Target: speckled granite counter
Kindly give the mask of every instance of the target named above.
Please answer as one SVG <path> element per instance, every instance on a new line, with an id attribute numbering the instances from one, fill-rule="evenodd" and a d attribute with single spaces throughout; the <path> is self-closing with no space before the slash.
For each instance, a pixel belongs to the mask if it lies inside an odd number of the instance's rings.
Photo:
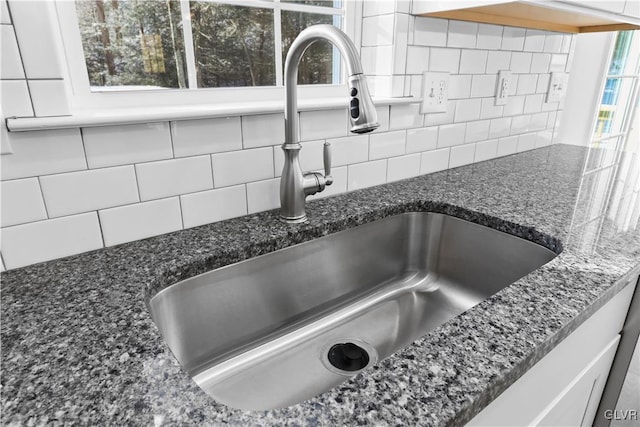
<path id="1" fill-rule="evenodd" d="M 607 214 L 606 204 L 599 210 L 594 208 L 597 170 L 583 177 L 587 149 L 567 146 L 555 146 L 308 203 L 309 224 L 290 227 L 279 222 L 274 210 L 11 271 L 1 276 L 2 330 L 2 424 L 173 425 L 229 424 L 352 425 L 458 425 L 471 418 L 622 288 L 620 279 L 637 271 L 640 266 L 640 230 L 620 231 Z M 349 381 L 309 401 L 285 409 L 263 412 L 244 412 L 231 409 L 213 401 L 184 373 L 162 341 L 146 309 L 145 298 L 178 280 L 220 266 L 400 212 L 437 210 L 534 240 L 561 254 L 548 264 Z M 580 225 L 586 212 L 603 212 L 597 220 Z"/>

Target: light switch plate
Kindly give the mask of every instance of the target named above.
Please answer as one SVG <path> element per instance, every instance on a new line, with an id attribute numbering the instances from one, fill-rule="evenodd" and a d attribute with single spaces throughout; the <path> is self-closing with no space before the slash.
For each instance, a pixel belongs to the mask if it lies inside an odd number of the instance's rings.
<path id="1" fill-rule="evenodd" d="M 423 72 L 422 91 L 422 100 L 420 112 L 422 114 L 428 113 L 445 112 L 447 111 L 447 107 L 449 84 L 449 78 L 450 74 L 447 72 Z"/>
<path id="2" fill-rule="evenodd" d="M 567 73 L 559 72 L 552 72 L 551 77 L 549 81 L 549 85 L 545 102 L 547 103 L 556 102 L 560 102 L 566 91 Z"/>
<path id="3" fill-rule="evenodd" d="M 508 70 L 501 70 L 498 75 L 498 79 L 496 88 L 495 99 L 495 105 L 506 105 L 509 92 L 510 92 L 510 87 L 512 80 L 512 72 Z"/>

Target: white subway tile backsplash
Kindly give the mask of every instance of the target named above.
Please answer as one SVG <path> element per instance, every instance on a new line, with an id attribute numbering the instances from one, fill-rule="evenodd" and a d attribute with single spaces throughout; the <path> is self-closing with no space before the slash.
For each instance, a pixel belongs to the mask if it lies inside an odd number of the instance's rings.
<path id="1" fill-rule="evenodd" d="M 403 129 L 421 127 L 423 124 L 423 115 L 420 114 L 420 105 L 415 103 L 413 104 L 393 105 L 390 107 L 389 130 Z M 372 136 L 376 134 L 373 132 Z"/>
<path id="2" fill-rule="evenodd" d="M 168 159 L 172 157 L 171 137 L 168 122 L 160 123 L 138 124 L 87 128 L 83 129 L 83 139 L 89 168 L 97 168 L 135 163 L 139 162 Z"/>
<path id="3" fill-rule="evenodd" d="M 462 99 L 470 97 L 471 89 L 472 75 L 451 75 L 449 79 L 449 99 Z"/>
<path id="4" fill-rule="evenodd" d="M 406 151 L 408 153 L 413 153 L 426 151 L 435 149 L 437 147 L 438 131 L 438 127 L 425 127 L 427 128 L 411 129 L 407 130 Z"/>
<path id="5" fill-rule="evenodd" d="M 546 126 L 547 128 L 551 128 L 555 127 L 556 123 L 557 112 L 555 111 L 553 111 L 548 113 L 548 118 Z"/>
<path id="6" fill-rule="evenodd" d="M 564 35 L 559 33 L 555 34 L 547 34 L 545 39 L 544 48 L 543 47 L 544 52 L 557 53 L 563 52 L 562 51 L 564 39 Z"/>
<path id="7" fill-rule="evenodd" d="M 449 167 L 449 162 L 450 148 L 444 148 L 421 153 L 421 159 L 420 174 L 426 174 L 444 170 Z"/>
<path id="8" fill-rule="evenodd" d="M 40 117 L 49 116 L 56 116 L 67 115 L 71 114 L 66 92 L 64 80 L 29 80 L 28 83 L 32 101 L 36 116 Z"/>
<path id="9" fill-rule="evenodd" d="M 106 246 L 112 246 L 127 242 L 146 238 L 175 231 L 182 229 L 182 219 L 179 198 L 173 197 L 167 199 L 163 199 L 119 207 L 99 211 L 100 221 Z"/>
<path id="10" fill-rule="evenodd" d="M 542 107 L 542 111 L 555 111 L 560 109 L 560 105 L 558 102 L 554 102 L 550 103 L 543 102 Z"/>
<path id="11" fill-rule="evenodd" d="M 529 52 L 513 52 L 511 56 L 511 60 L 510 69 L 513 73 L 530 73 L 531 65 L 533 54 Z"/>
<path id="12" fill-rule="evenodd" d="M 186 120 L 171 122 L 171 133 L 175 157 L 182 157 L 230 151 L 242 149 L 242 129 L 240 117 L 225 117 L 221 118 Z M 272 119 L 274 115 L 255 116 L 246 119 L 251 123 L 245 126 L 249 145 L 259 146 L 268 141 L 270 145 L 278 143 L 279 132 Z M 269 131 L 259 127 L 264 125 L 269 126 Z M 280 115 L 281 119 L 284 120 L 284 116 Z M 284 142 L 284 137 L 280 142 Z"/>
<path id="13" fill-rule="evenodd" d="M 406 130 L 402 130 L 398 131 L 376 134 L 374 133 L 370 135 L 369 159 L 373 160 L 401 155 L 405 154 Z"/>
<path id="14" fill-rule="evenodd" d="M 511 123 L 512 117 L 505 117 L 503 118 L 498 118 L 491 120 L 490 125 L 489 133 L 488 138 L 498 138 L 510 135 Z"/>
<path id="15" fill-rule="evenodd" d="M 536 113 L 542 111 L 542 106 L 545 96 L 544 94 L 537 94 L 533 95 L 527 95 L 525 100 L 523 113 L 526 114 Z"/>
<path id="16" fill-rule="evenodd" d="M 531 117 L 530 130 L 533 131 L 541 130 L 546 129 L 549 113 L 545 112 L 540 112 L 542 113 L 533 114 Z"/>
<path id="17" fill-rule="evenodd" d="M 516 153 L 518 136 L 509 136 L 511 137 L 501 138 L 498 140 L 497 157 L 500 157 Z"/>
<path id="18" fill-rule="evenodd" d="M 521 116 L 516 116 L 512 118 L 510 135 L 514 135 L 524 133 L 529 131 L 531 116 L 527 115 Z"/>
<path id="19" fill-rule="evenodd" d="M 526 75 L 520 75 L 518 79 L 517 89 L 516 94 L 518 95 L 535 94 L 538 80 L 538 76 L 535 74 L 528 74 Z"/>
<path id="20" fill-rule="evenodd" d="M 134 169 L 132 165 L 117 167 L 45 176 L 40 178 L 41 185 L 49 217 L 56 217 L 98 210 L 138 202 L 139 200 Z"/>
<path id="21" fill-rule="evenodd" d="M 406 74 L 421 74 L 428 69 L 429 63 L 429 48 L 421 46 L 408 46 L 407 51 L 407 55 Z M 389 60 L 390 56 L 385 57 L 387 58 L 382 59 L 383 61 L 390 62 Z"/>
<path id="22" fill-rule="evenodd" d="M 563 34 L 563 39 L 561 47 L 560 53 L 569 53 L 573 37 L 571 34 L 565 34 L 564 36 Z"/>
<path id="23" fill-rule="evenodd" d="M 346 136 L 348 124 L 347 109 L 338 109 L 336 110 L 328 110 L 306 111 L 300 112 L 300 135 L 301 141 L 305 141 Z"/>
<path id="24" fill-rule="evenodd" d="M 480 118 L 483 119 L 501 117 L 503 113 L 504 106 L 500 105 L 495 105 L 495 100 L 492 96 L 491 98 L 483 98 L 481 104 L 481 109 Z"/>
<path id="25" fill-rule="evenodd" d="M 532 56 L 532 60 L 530 72 L 533 73 L 548 73 L 551 59 L 551 55 L 547 53 L 534 53 Z"/>
<path id="26" fill-rule="evenodd" d="M 413 44 L 424 46 L 446 46 L 447 38 L 447 32 L 449 21 L 445 19 L 415 16 L 415 21 L 413 39 Z"/>
<path id="27" fill-rule="evenodd" d="M 503 27 L 498 25 L 483 24 L 479 24 L 478 31 L 477 43 L 476 47 L 479 49 L 500 49 L 502 43 Z"/>
<path id="28" fill-rule="evenodd" d="M 474 161 L 477 162 L 488 160 L 495 158 L 497 154 L 498 141 L 496 138 L 491 140 L 484 141 L 476 143 L 476 148 L 475 152 Z"/>
<path id="29" fill-rule="evenodd" d="M 245 184 L 190 194 L 180 196 L 180 199 L 184 228 L 188 228 L 240 216 L 247 214 L 247 197 Z"/>
<path id="30" fill-rule="evenodd" d="M 526 31 L 524 28 L 508 27 L 504 27 L 503 33 L 502 48 L 504 50 L 519 51 L 523 50 L 525 38 Z"/>
<path id="31" fill-rule="evenodd" d="M 5 117 L 15 116 L 17 117 L 34 116 L 30 97 L 26 80 L 5 80 L 0 82 L 0 103 L 2 112 Z"/>
<path id="32" fill-rule="evenodd" d="M 564 54 L 552 54 L 551 56 L 551 60 L 549 68 L 549 72 L 564 72 L 567 61 L 568 56 Z"/>
<path id="33" fill-rule="evenodd" d="M 450 157 L 449 162 L 449 167 L 453 168 L 473 163 L 474 159 L 475 149 L 475 144 L 467 144 L 459 146 L 451 147 Z"/>
<path id="34" fill-rule="evenodd" d="M 473 74 L 484 73 L 487 65 L 488 51 L 480 50 L 475 50 L 463 49 L 461 52 L 460 66 L 459 69 L 460 74 Z"/>
<path id="35" fill-rule="evenodd" d="M 0 50 L 2 53 L 2 61 L 0 61 L 0 79 L 25 79 L 25 74 L 23 68 L 19 50 L 13 26 L 9 25 L 0 25 Z"/>
<path id="36" fill-rule="evenodd" d="M 523 114 L 525 100 L 526 96 L 511 96 L 508 98 L 503 112 L 504 116 L 511 116 Z"/>
<path id="37" fill-rule="evenodd" d="M 266 147 L 254 149 L 246 150 L 215 154 L 212 155 L 212 160 L 214 183 L 216 188 L 234 185 L 248 182 L 262 180 L 274 177 L 274 168 L 273 151 L 272 147 Z"/>
<path id="38" fill-rule="evenodd" d="M 542 93 L 546 94 L 548 90 L 550 78 L 550 74 L 539 74 L 538 76 L 538 80 L 536 88 L 536 93 Z"/>
<path id="39" fill-rule="evenodd" d="M 348 166 L 348 190 L 351 191 L 382 184 L 386 182 L 387 166 L 387 159 L 379 160 L 356 164 Z"/>
<path id="40" fill-rule="evenodd" d="M 242 146 L 245 148 L 254 148 L 279 144 L 283 144 L 285 140 L 284 121 L 284 113 L 277 113 L 275 114 L 268 114 L 243 116 L 241 120 L 242 134 Z M 237 137 L 235 125 L 230 135 L 224 138 L 226 142 L 237 142 Z M 223 119 L 231 123 L 231 118 Z M 236 145 L 232 150 L 239 149 Z M 208 151 L 212 153 L 215 151 Z"/>
<path id="41" fill-rule="evenodd" d="M 318 141 L 309 141 L 302 143 L 302 148 L 299 153 L 299 163 L 304 173 L 323 168 L 323 158 L 324 140 Z M 284 164 L 284 153 L 280 146 L 274 146 L 274 172 L 276 177 L 281 176 Z"/>
<path id="42" fill-rule="evenodd" d="M 482 103 L 481 99 L 477 98 L 471 99 L 465 99 L 456 101 L 456 106 L 454 122 L 464 122 L 468 121 L 477 120 L 480 118 L 481 103 Z"/>
<path id="43" fill-rule="evenodd" d="M 546 32 L 544 31 L 532 29 L 527 29 L 526 32 L 524 47 L 524 51 L 540 52 L 543 51 L 546 37 Z"/>
<path id="44" fill-rule="evenodd" d="M 477 74 L 473 76 L 473 78 L 470 95 L 472 98 L 477 97 L 489 97 L 494 96 L 496 92 L 497 78 L 497 74 Z"/>
<path id="45" fill-rule="evenodd" d="M 331 143 L 332 157 L 332 164 L 336 166 L 342 166 L 350 164 L 364 162 L 368 160 L 369 140 L 369 135 L 356 135 L 342 138 L 330 139 L 327 141 Z"/>
<path id="46" fill-rule="evenodd" d="M 404 156 L 392 158 L 388 160 L 387 182 L 391 182 L 418 176 L 420 173 L 420 166 L 421 154 L 417 153 Z"/>
<path id="47" fill-rule="evenodd" d="M 536 133 L 529 133 L 527 134 L 519 135 L 518 140 L 517 147 L 516 151 L 518 152 L 527 151 L 535 148 L 536 138 Z"/>
<path id="48" fill-rule="evenodd" d="M 387 15 L 382 15 L 367 17 L 363 18 L 362 25 L 362 46 L 374 46 L 389 45 L 393 44 L 394 14 L 385 14 Z"/>
<path id="49" fill-rule="evenodd" d="M 4 227 L 42 220 L 47 218 L 47 214 L 43 200 L 41 190 L 37 178 L 24 179 L 7 181 L 0 182 L 0 190 L 1 226 Z"/>
<path id="50" fill-rule="evenodd" d="M 475 48 L 478 30 L 478 24 L 473 22 L 451 20 L 449 23 L 447 46 L 450 47 Z"/>
<path id="51" fill-rule="evenodd" d="M 464 142 L 465 130 L 466 126 L 463 122 L 462 124 L 458 124 L 444 125 L 440 126 L 438 132 L 438 138 L 437 147 L 440 148 L 444 147 L 448 147 L 461 144 Z"/>
<path id="52" fill-rule="evenodd" d="M 247 205 L 249 214 L 279 208 L 280 206 L 280 178 L 266 180 L 253 182 L 247 184 Z"/>
<path id="53" fill-rule="evenodd" d="M 487 57 L 486 74 L 492 74 L 497 73 L 502 70 L 510 70 L 511 52 L 507 51 L 489 51 Z"/>
<path id="54" fill-rule="evenodd" d="M 553 136 L 553 132 L 550 130 L 545 130 L 547 131 L 543 131 L 537 132 L 536 137 L 535 148 L 538 148 L 547 146 L 552 144 Z"/>
<path id="55" fill-rule="evenodd" d="M 141 200 L 144 201 L 169 197 L 187 193 L 201 191 L 213 188 L 213 182 L 210 156 L 191 157 L 139 164 L 135 166 Z"/>
<path id="56" fill-rule="evenodd" d="M 393 47 L 391 44 L 386 46 L 366 46 L 361 48 L 361 61 L 364 72 L 368 75 L 389 75 L 393 74 L 393 63 L 390 58 L 393 58 Z M 427 50 L 427 62 L 428 60 L 428 47 Z"/>
<path id="57" fill-rule="evenodd" d="M 424 124 L 426 126 L 431 126 L 443 124 L 448 124 L 453 123 L 455 111 L 457 100 L 449 100 L 446 104 L 446 112 L 440 113 L 430 113 L 425 115 Z"/>
<path id="58" fill-rule="evenodd" d="M 2 236 L 1 243 L 2 256 L 7 269 L 12 269 L 36 263 L 64 257 L 96 249 L 103 247 L 98 218 L 95 212 L 83 214 L 3 228 L 1 232 Z"/>
<path id="59" fill-rule="evenodd" d="M 429 71 L 448 72 L 452 74 L 457 74 L 459 69 L 460 61 L 460 49 L 442 48 L 431 48 L 429 66 Z"/>
<path id="60" fill-rule="evenodd" d="M 0 24 L 11 24 L 11 20 L 7 4 L 7 0 L 0 0 Z"/>
<path id="61" fill-rule="evenodd" d="M 394 41 L 393 72 L 395 74 L 405 74 L 407 58 L 406 54 L 408 47 L 410 21 L 414 19 L 407 13 L 397 13 L 395 16 Z M 399 1 L 395 3 L 399 4 L 405 2 L 405 0 Z"/>
<path id="62" fill-rule="evenodd" d="M 491 120 L 481 120 L 467 123 L 466 127 L 465 138 L 464 143 L 475 142 L 485 140 L 488 138 Z"/>
<path id="63" fill-rule="evenodd" d="M 386 1 L 374 1 L 372 2 L 363 2 L 363 16 L 373 16 L 394 13 L 394 2 Z"/>
<path id="64" fill-rule="evenodd" d="M 376 132 L 381 132 L 389 130 L 390 114 L 390 106 L 387 105 L 383 106 L 376 106 L 376 110 L 379 126 L 376 130 Z"/>
<path id="65" fill-rule="evenodd" d="M 3 180 L 82 170 L 87 168 L 79 130 L 74 129 L 21 132 L 11 134 L 11 142 L 13 149 L 13 154 L 0 156 L 0 174 Z"/>

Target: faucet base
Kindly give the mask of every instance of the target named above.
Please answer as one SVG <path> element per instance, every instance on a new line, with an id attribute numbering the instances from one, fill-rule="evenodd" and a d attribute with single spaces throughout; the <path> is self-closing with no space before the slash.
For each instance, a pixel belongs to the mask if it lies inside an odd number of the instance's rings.
<path id="1" fill-rule="evenodd" d="M 279 218 L 282 222 L 290 224 L 296 224 L 303 223 L 308 221 L 308 218 L 305 213 L 303 216 L 294 218 L 288 218 L 281 215 Z"/>

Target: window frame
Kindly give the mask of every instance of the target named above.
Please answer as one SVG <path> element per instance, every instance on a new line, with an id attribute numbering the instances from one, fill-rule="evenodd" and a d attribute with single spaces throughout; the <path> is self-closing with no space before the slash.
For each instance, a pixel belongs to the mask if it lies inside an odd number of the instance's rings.
<path id="1" fill-rule="evenodd" d="M 219 106 L 227 104 L 272 102 L 282 100 L 284 96 L 281 73 L 276 73 L 277 79 L 276 86 L 210 88 L 160 89 L 109 91 L 91 92 L 86 66 L 74 1 L 64 0 L 55 0 L 55 6 L 57 23 L 62 41 L 64 77 L 70 96 L 69 102 L 72 114 L 89 110 L 98 110 L 120 108 L 156 107 L 205 106 Z M 266 7 L 274 10 L 274 35 L 276 47 L 275 56 L 276 67 L 283 68 L 281 56 L 282 41 L 280 33 L 280 11 L 288 10 L 337 15 L 342 15 L 343 30 L 354 42 L 358 50 L 360 49 L 360 30 L 362 18 L 362 7 L 357 7 L 360 1 L 343 0 L 343 8 L 332 10 L 338 13 L 328 13 L 332 8 L 291 3 L 279 0 L 203 0 L 239 6 Z M 338 84 L 301 85 L 299 89 L 299 97 L 303 99 L 332 98 L 344 98 L 346 91 L 344 64 L 340 64 L 342 82 Z M 181 6 L 188 5 L 188 0 L 180 0 Z"/>

